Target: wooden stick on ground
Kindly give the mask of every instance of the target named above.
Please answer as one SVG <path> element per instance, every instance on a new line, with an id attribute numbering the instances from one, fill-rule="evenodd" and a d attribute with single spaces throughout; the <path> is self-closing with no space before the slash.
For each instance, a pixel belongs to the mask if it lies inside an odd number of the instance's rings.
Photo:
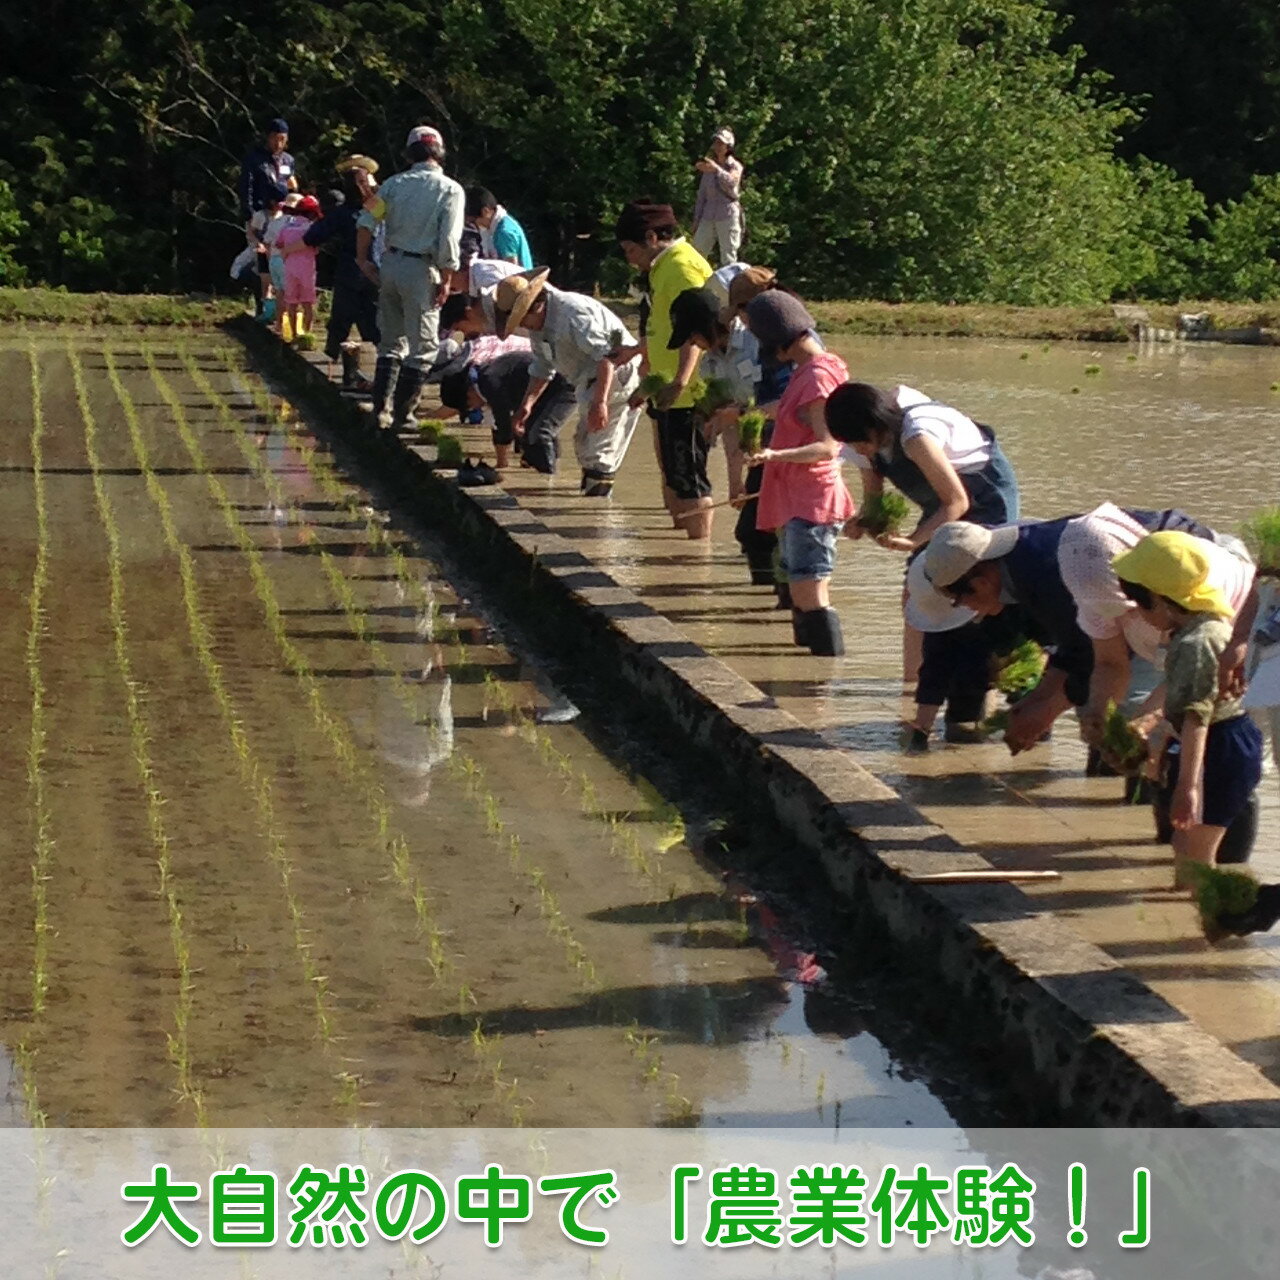
<path id="1" fill-rule="evenodd" d="M 907 876 L 912 883 L 923 884 L 1009 883 L 1035 883 L 1057 881 L 1061 879 L 1061 873 L 1054 870 L 985 870 L 960 870 L 920 874 Z"/>

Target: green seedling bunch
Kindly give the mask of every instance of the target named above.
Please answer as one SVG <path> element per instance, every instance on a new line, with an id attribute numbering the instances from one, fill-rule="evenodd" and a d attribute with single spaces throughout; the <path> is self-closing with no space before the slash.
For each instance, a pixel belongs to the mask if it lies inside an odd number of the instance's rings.
<path id="1" fill-rule="evenodd" d="M 764 413 L 757 409 L 751 407 L 738 418 L 738 439 L 741 450 L 748 455 L 756 454 L 763 446 L 763 439 L 768 420 Z"/>
<path id="2" fill-rule="evenodd" d="M 649 373 L 640 379 L 637 389 L 637 394 L 650 401 L 656 399 L 668 385 L 667 379 L 656 373 Z"/>
<path id="3" fill-rule="evenodd" d="M 1202 918 L 1208 925 L 1213 925 L 1224 916 L 1237 915 L 1249 910 L 1257 903 L 1259 883 L 1247 872 L 1227 867 L 1212 866 L 1188 862 L 1183 865 L 1191 878 L 1194 898 Z"/>
<path id="4" fill-rule="evenodd" d="M 447 433 L 440 433 L 437 438 L 437 464 L 442 467 L 451 468 L 457 468 L 462 464 L 464 457 L 462 442 L 456 437 Z"/>
<path id="5" fill-rule="evenodd" d="M 708 418 L 718 411 L 736 402 L 732 386 L 728 380 L 720 378 L 710 378 L 705 380 L 700 379 L 691 384 L 690 393 L 693 399 L 696 412 Z"/>
<path id="6" fill-rule="evenodd" d="M 36 557 L 28 603 L 25 660 L 31 696 L 31 724 L 27 748 L 27 786 L 33 836 L 32 895 L 34 914 L 34 935 L 32 969 L 32 1017 L 38 1020 L 45 1010 L 48 988 L 48 947 L 49 943 L 48 886 L 56 853 L 45 774 L 47 735 L 45 707 L 46 689 L 42 675 L 41 644 L 45 627 L 45 596 L 48 588 L 50 539 L 43 455 L 45 425 L 38 354 L 33 343 L 28 349 L 32 405 L 31 453 L 36 525 Z M 22 1073 L 24 1096 L 29 1116 L 37 1127 L 43 1127 L 44 1119 L 36 1094 L 35 1053 L 24 1036 L 15 1055 Z"/>
<path id="7" fill-rule="evenodd" d="M 1024 696 L 1039 683 L 1047 662 L 1047 655 L 1042 647 L 1033 640 L 1028 639 L 1020 642 L 1003 660 L 995 681 L 997 689 L 1015 701 Z"/>
<path id="8" fill-rule="evenodd" d="M 908 518 L 910 510 L 909 503 L 903 495 L 892 489 L 885 489 L 880 492 L 868 495 L 858 513 L 857 522 L 866 532 L 874 536 L 888 535 L 895 536 L 900 533 Z"/>
<path id="9" fill-rule="evenodd" d="M 89 463 L 96 504 L 106 540 L 114 656 L 124 692 L 132 752 L 144 798 L 148 829 L 159 875 L 159 894 L 166 904 L 170 938 L 178 979 L 178 993 L 173 1015 L 173 1030 L 167 1033 L 168 1054 L 178 1076 L 177 1096 L 192 1108 L 197 1127 L 204 1128 L 208 1124 L 203 1092 L 192 1071 L 189 1030 L 192 1013 L 194 984 L 189 940 L 177 887 L 163 811 L 164 801 L 154 773 L 150 730 L 130 658 L 123 565 L 119 529 L 103 478 L 97 444 L 97 428 L 84 378 L 82 365 L 73 347 L 68 349 L 75 391 L 82 419 L 86 456 Z"/>
<path id="10" fill-rule="evenodd" d="M 440 420 L 427 419 L 418 421 L 418 429 L 425 442 L 434 445 L 447 430 L 447 424 Z"/>
<path id="11" fill-rule="evenodd" d="M 211 631 L 201 606 L 192 553 L 179 536 L 170 500 L 153 467 L 134 401 L 124 386 L 111 352 L 104 353 L 108 374 L 126 421 L 134 453 L 145 485 L 159 516 L 166 546 L 177 561 L 188 632 L 198 662 L 223 719 L 243 785 L 250 794 L 268 857 L 279 877 L 295 951 L 303 977 L 312 994 L 317 1034 L 327 1053 L 333 1051 L 334 1022 L 327 978 L 318 970 L 307 935 L 303 914 L 292 884 L 294 870 L 281 832 L 268 771 L 262 768 L 253 749 L 215 653 Z M 157 388 L 168 388 L 149 351 L 143 351 Z M 177 418 L 181 406 L 171 392 L 164 397 Z"/>
<path id="12" fill-rule="evenodd" d="M 1126 774 L 1137 774 L 1148 755 L 1147 743 L 1112 701 L 1108 703 L 1101 742 L 1101 750 L 1110 762 Z"/>
<path id="13" fill-rule="evenodd" d="M 1280 576 L 1280 505 L 1257 512 L 1243 527 L 1242 535 L 1258 566 L 1259 572 L 1270 576 Z"/>

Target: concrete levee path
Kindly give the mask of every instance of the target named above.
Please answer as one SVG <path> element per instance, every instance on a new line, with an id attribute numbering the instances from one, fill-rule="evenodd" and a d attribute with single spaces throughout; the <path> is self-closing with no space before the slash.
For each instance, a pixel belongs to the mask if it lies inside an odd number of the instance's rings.
<path id="1" fill-rule="evenodd" d="M 368 442 L 398 488 L 438 515 L 513 548 L 519 575 L 572 595 L 608 629 L 601 660 L 640 664 L 638 687 L 661 691 L 643 667 L 689 683 L 685 705 L 709 707 L 723 726 L 704 741 L 765 756 L 757 779 L 791 806 L 789 824 L 816 832 L 834 816 L 869 846 L 871 863 L 839 853 L 827 868 L 838 893 L 867 889 L 902 944 L 930 951 L 924 969 L 943 967 L 967 1010 L 992 1010 L 1067 1112 L 1111 1123 L 1273 1123 L 1280 1101 L 1280 992 L 1273 938 L 1208 945 L 1188 901 L 1172 891 L 1170 850 L 1153 842 L 1150 811 L 1123 805 L 1116 779 L 1086 780 L 1074 722 L 1060 721 L 1052 741 L 1013 761 L 1001 745 L 945 747 L 909 758 L 900 751 L 900 626 L 901 558 L 861 544 L 843 543 L 832 596 L 844 622 L 848 653 L 841 659 L 814 658 L 791 645 L 789 615 L 774 610 L 771 590 L 752 586 L 732 535 L 733 511 L 721 509 L 711 544 L 693 543 L 676 531 L 660 505 L 656 463 L 645 424 L 610 501 L 580 498 L 570 442 L 560 475 L 549 479 L 514 467 L 499 489 L 474 489 L 475 501 L 447 499 L 448 472 L 416 479 L 413 456 L 432 455 L 408 432 L 397 446 L 353 411 L 336 419 Z M 896 876 L 979 864 L 975 854 L 995 866 L 1059 870 L 1060 883 L 1008 892 L 901 894 Z M 1272 772 L 1260 849 L 1275 849 L 1276 815 Z M 467 453 L 493 456 L 486 430 L 462 428 Z M 1156 1086 L 1153 1094 L 1129 1068 L 1114 1069 L 1126 1057 Z M 279 348 L 251 329 L 253 342 L 273 358 Z M 716 458 L 712 477 L 723 494 L 723 461 Z M 322 357 L 310 356 L 312 375 L 328 371 Z M 625 595 L 632 602 L 616 611 L 604 600 Z M 1077 1087 L 1093 1101 L 1081 1108 L 1071 1102 Z M 794 779 L 776 791 L 779 764 Z M 819 752 L 795 738 L 811 729 Z"/>
<path id="2" fill-rule="evenodd" d="M 507 472 L 503 488 L 545 524 L 802 722 L 841 747 L 949 834 L 999 867 L 1058 870 L 1062 881 L 1025 887 L 1038 906 L 1055 913 L 1215 1036 L 1280 1084 L 1280 935 L 1208 944 L 1186 895 L 1172 891 L 1171 850 L 1155 843 L 1150 808 L 1123 804 L 1118 779 L 1087 779 L 1074 717 L 1058 721 L 1052 741 L 1014 760 L 999 741 L 984 746 L 934 746 L 925 755 L 907 756 L 899 746 L 899 722 L 914 709 L 901 695 L 899 644 L 901 559 L 866 544 L 842 543 L 832 598 L 842 617 L 848 653 L 839 659 L 813 657 L 791 644 L 789 613 L 774 610 L 770 588 L 752 586 L 732 532 L 736 511 L 719 509 L 710 546 L 689 541 L 660 507 L 658 474 L 647 423 L 642 424 L 610 501 L 579 498 L 571 448 L 558 476 L 547 478 L 517 467 Z M 1254 864 L 1263 876 L 1280 875 L 1280 826 L 1275 803 L 1276 779 L 1273 767 L 1264 779 L 1264 817 Z M 493 455 L 484 431 L 460 431 L 470 453 Z M 725 493 L 722 457 L 712 459 L 717 495 Z"/>

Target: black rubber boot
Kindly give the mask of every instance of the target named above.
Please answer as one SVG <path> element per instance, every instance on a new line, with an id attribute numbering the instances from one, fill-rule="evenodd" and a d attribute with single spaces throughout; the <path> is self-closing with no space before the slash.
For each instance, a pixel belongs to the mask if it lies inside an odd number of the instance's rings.
<path id="1" fill-rule="evenodd" d="M 359 367 L 359 352 L 345 349 L 341 349 L 342 376 L 342 390 L 347 391 L 354 391 L 360 389 L 361 379 Z"/>
<path id="2" fill-rule="evenodd" d="M 393 402 L 392 429 L 400 429 L 415 425 L 414 413 L 424 381 L 423 371 L 416 367 L 406 367 L 401 370 L 395 389 Z"/>
<path id="3" fill-rule="evenodd" d="M 807 632 L 805 621 L 808 615 L 800 610 L 793 607 L 791 611 L 793 641 L 797 646 L 807 647 L 808 642 L 806 636 Z"/>
<path id="4" fill-rule="evenodd" d="M 805 643 L 815 656 L 842 656 L 845 652 L 842 629 L 839 616 L 835 609 L 829 608 L 808 611 L 802 615 L 801 628 Z"/>
<path id="5" fill-rule="evenodd" d="M 373 413 L 380 418 L 385 414 L 392 392 L 396 385 L 401 362 L 398 358 L 391 356 L 379 356 L 376 363 L 375 373 L 371 395 Z"/>
<path id="6" fill-rule="evenodd" d="M 791 592 L 789 582 L 775 582 L 774 585 L 777 600 L 775 608 L 780 609 L 788 609 L 792 608 Z"/>
<path id="7" fill-rule="evenodd" d="M 753 556 L 748 552 L 748 565 L 750 576 L 750 580 L 753 585 L 775 585 L 775 579 L 771 556 Z"/>

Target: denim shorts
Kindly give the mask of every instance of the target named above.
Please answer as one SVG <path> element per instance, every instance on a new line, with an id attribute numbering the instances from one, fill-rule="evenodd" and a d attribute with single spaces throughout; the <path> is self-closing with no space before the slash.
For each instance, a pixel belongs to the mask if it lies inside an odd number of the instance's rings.
<path id="1" fill-rule="evenodd" d="M 836 547 L 841 524 L 820 524 L 793 517 L 779 531 L 782 566 L 790 582 L 828 579 L 833 573 Z"/>

